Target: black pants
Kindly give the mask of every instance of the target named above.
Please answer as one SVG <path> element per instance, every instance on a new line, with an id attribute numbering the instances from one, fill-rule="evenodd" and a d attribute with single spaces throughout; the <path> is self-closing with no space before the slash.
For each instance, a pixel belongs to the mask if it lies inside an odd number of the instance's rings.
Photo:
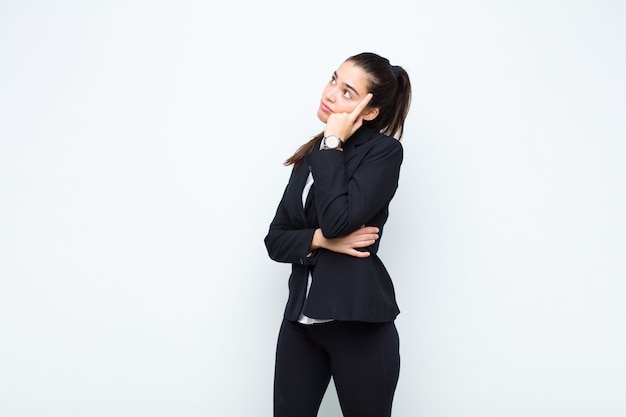
<path id="1" fill-rule="evenodd" d="M 385 323 L 346 322 L 336 321 L 321 324 L 305 325 L 284 320 L 280 330 L 277 347 L 274 388 L 274 417 L 316 417 L 324 394 L 332 376 L 335 384 L 339 401 L 345 417 L 390 417 L 393 398 L 399 375 L 400 362 L 398 333 L 393 322 Z"/>

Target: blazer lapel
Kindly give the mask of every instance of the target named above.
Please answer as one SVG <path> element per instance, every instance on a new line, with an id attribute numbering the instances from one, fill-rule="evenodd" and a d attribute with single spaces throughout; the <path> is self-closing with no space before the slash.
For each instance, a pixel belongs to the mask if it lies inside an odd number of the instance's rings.
<path id="1" fill-rule="evenodd" d="M 295 169 L 293 180 L 289 194 L 290 196 L 288 204 L 288 208 L 289 212 L 294 214 L 303 226 L 306 222 L 305 211 L 302 204 L 302 194 L 309 172 L 308 164 L 303 163 Z M 307 196 L 307 205 L 309 199 Z"/>
<path id="2" fill-rule="evenodd" d="M 304 209 L 305 213 L 307 211 L 314 200 L 315 187 L 315 183 L 313 183 L 310 188 L 305 201 Z"/>

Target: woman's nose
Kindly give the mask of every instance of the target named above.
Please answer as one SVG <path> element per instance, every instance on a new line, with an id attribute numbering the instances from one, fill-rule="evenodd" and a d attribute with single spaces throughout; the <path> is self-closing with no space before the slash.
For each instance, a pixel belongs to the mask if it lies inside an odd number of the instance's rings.
<path id="1" fill-rule="evenodd" d="M 326 94 L 325 95 L 327 100 L 331 102 L 335 102 L 336 92 L 336 88 L 334 87 L 330 87 L 326 90 Z"/>

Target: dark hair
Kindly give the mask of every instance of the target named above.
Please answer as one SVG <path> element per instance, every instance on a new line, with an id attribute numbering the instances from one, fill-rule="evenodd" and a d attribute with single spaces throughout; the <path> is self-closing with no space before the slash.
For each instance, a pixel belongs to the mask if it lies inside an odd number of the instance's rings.
<path id="1" fill-rule="evenodd" d="M 411 86 L 408 74 L 402 67 L 390 65 L 389 60 L 374 53 L 364 52 L 348 58 L 345 62 L 350 62 L 365 71 L 368 76 L 368 92 L 372 92 L 373 98 L 367 107 L 376 107 L 380 109 L 377 117 L 370 121 L 364 121 L 363 125 L 381 133 L 401 139 L 403 134 L 405 120 L 409 110 L 411 99 Z M 324 133 L 321 132 L 299 148 L 292 156 L 285 161 L 285 165 L 299 165 L 304 159 L 305 155 L 314 150 Z"/>

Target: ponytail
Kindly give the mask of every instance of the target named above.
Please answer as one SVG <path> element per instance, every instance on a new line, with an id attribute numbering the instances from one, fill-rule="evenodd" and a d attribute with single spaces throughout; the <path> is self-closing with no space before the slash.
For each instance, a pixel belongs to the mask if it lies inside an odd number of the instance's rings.
<path id="1" fill-rule="evenodd" d="M 408 74 L 401 66 L 392 66 L 392 71 L 397 79 L 397 87 L 395 101 L 395 106 L 392 120 L 388 127 L 384 129 L 383 133 L 396 137 L 400 141 L 404 132 L 404 123 L 408 114 L 411 102 L 411 86 Z"/>

